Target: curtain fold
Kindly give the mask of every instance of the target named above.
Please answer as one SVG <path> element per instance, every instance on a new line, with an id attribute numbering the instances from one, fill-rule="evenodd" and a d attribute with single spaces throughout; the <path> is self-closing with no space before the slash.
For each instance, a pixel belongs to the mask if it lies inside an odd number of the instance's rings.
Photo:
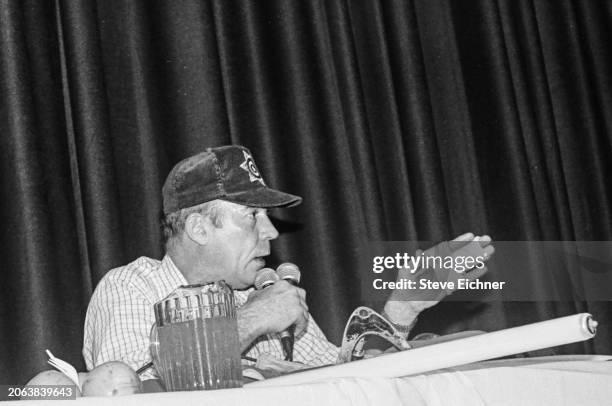
<path id="1" fill-rule="evenodd" d="M 210 0 L 156 1 L 138 0 L 70 1 L 0 0 L 0 178 L 2 227 L 0 239 L 4 261 L 0 277 L 3 296 L 0 308 L 0 383 L 20 384 L 45 367 L 45 349 L 83 369 L 80 352 L 85 311 L 93 288 L 106 271 L 143 255 L 162 258 L 160 188 L 169 169 L 179 160 L 211 146 L 235 143 L 250 147 L 269 185 L 305 197 L 299 208 L 270 212 L 282 235 L 274 244 L 270 265 L 288 260 L 300 265 L 311 311 L 330 339 L 338 344 L 348 314 L 367 299 L 362 293 L 358 259 L 369 241 L 400 240 L 442 241 L 468 231 L 491 235 L 494 240 L 612 240 L 611 188 L 612 108 L 611 2 L 568 0 L 486 0 L 294 1 Z M 595 341 L 554 349 L 558 353 L 581 352 L 611 353 L 610 303 L 563 299 L 555 302 L 498 303 L 448 302 L 424 312 L 415 330 L 447 333 L 465 329 L 493 330 L 583 311 L 592 312 L 602 323 Z M 550 283 L 533 252 L 532 285 Z M 580 280 L 570 269 L 557 283 Z"/>
<path id="2" fill-rule="evenodd" d="M 39 346 L 54 342 L 56 350 L 66 353 L 71 361 L 81 363 L 79 354 L 74 352 L 74 344 L 82 339 L 82 320 L 87 300 L 81 292 L 87 293 L 87 285 L 81 272 L 79 257 L 70 251 L 79 244 L 75 226 L 69 150 L 66 140 L 57 38 L 55 32 L 54 10 L 52 6 L 35 2 L 5 2 L 0 9 L 0 91 L 2 98 L 0 105 L 0 132 L 2 139 L 0 146 L 2 201 L 2 229 L 0 233 L 4 262 L 0 278 L 3 301 L 0 312 L 0 328 L 3 332 L 0 357 L 2 383 L 20 382 L 35 367 L 44 365 L 44 349 Z M 35 352 L 32 346 L 35 342 L 38 346 Z M 72 297 L 69 292 L 77 292 Z"/>

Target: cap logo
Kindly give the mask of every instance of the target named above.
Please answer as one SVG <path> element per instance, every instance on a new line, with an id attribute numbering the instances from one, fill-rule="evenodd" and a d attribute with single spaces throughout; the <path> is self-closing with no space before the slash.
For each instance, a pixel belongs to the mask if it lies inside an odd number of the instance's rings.
<path id="1" fill-rule="evenodd" d="M 264 186 L 266 186 L 264 181 L 260 174 L 251 154 L 243 150 L 244 160 L 239 166 L 248 173 L 250 182 L 260 182 Z"/>

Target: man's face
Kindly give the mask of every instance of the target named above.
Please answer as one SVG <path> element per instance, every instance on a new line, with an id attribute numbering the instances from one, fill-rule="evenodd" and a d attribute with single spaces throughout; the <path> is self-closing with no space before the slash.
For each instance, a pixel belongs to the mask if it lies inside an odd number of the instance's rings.
<path id="1" fill-rule="evenodd" d="M 236 289 L 242 289 L 253 285 L 256 273 L 266 265 L 263 257 L 270 255 L 270 241 L 278 237 L 278 232 L 268 217 L 266 209 L 249 207 L 233 203 L 222 201 L 222 227 L 212 229 L 208 245 L 210 250 L 212 264 L 226 282 Z"/>

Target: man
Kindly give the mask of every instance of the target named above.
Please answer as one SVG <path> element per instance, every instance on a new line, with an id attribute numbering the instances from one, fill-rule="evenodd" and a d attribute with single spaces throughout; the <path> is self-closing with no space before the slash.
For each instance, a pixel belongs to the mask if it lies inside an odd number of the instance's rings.
<path id="1" fill-rule="evenodd" d="M 203 283 L 224 280 L 235 290 L 240 347 L 244 354 L 255 359 L 265 352 L 282 360 L 283 355 L 278 333 L 295 324 L 294 360 L 312 366 L 335 363 L 339 349 L 329 342 L 308 312 L 305 290 L 281 280 L 259 292 L 252 289 L 257 272 L 265 266 L 264 258 L 270 254 L 270 242 L 279 236 L 267 215 L 267 208 L 295 206 L 302 201 L 300 197 L 269 188 L 261 176 L 248 149 L 238 146 L 225 146 L 211 149 L 179 162 L 170 172 L 163 187 L 164 233 L 167 240 L 165 257 L 160 261 L 142 257 L 125 266 L 109 271 L 97 286 L 88 308 L 85 325 L 83 354 L 88 369 L 111 360 L 121 360 L 136 370 L 149 362 L 149 332 L 154 321 L 153 304 L 162 299 L 180 285 Z M 388 317 L 407 333 L 420 311 L 436 303 L 396 301 L 389 301 L 384 309 Z M 155 370 L 151 369 L 140 375 L 142 379 L 156 378 Z M 492 253 L 488 244 L 477 244 L 478 249 Z M 474 239 L 473 235 L 462 236 L 465 241 Z"/>

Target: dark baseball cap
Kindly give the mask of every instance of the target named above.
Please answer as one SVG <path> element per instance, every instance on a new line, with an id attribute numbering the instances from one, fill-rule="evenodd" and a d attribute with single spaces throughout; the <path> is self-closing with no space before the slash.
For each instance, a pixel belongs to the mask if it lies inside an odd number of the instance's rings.
<path id="1" fill-rule="evenodd" d="M 168 214 L 181 209 L 198 205 L 212 200 L 219 199 L 247 206 L 264 208 L 283 207 L 291 207 L 301 203 L 301 197 L 276 190 L 268 187 L 262 177 L 249 150 L 243 146 L 231 145 L 208 149 L 194 156 L 185 159 L 176 164 L 167 177 L 162 189 L 164 214 Z"/>

